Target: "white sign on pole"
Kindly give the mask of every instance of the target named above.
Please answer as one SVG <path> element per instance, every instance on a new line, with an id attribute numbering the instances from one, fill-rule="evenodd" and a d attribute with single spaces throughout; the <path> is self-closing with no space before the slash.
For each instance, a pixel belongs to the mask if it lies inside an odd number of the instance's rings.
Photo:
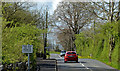
<path id="1" fill-rule="evenodd" d="M 33 45 L 22 45 L 22 53 L 33 53 Z"/>

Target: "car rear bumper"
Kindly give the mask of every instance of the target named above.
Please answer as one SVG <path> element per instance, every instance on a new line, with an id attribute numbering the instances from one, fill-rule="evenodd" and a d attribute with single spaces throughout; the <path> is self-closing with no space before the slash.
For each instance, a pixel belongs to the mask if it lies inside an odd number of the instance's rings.
<path id="1" fill-rule="evenodd" d="M 63 59 L 66 61 L 77 61 L 78 59 L 78 57 L 68 57 Z"/>

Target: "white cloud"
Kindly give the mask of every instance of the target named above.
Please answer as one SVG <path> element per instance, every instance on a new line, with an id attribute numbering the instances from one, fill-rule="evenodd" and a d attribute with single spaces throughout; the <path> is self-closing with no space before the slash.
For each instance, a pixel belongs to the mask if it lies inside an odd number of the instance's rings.
<path id="1" fill-rule="evenodd" d="M 60 0 L 54 0 L 53 3 L 53 10 L 55 10 L 56 9 L 58 4 L 60 4 L 58 3 L 62 1 Z"/>
<path id="2" fill-rule="evenodd" d="M 63 1 L 61 0 L 52 0 L 52 8 L 50 10 L 51 13 L 53 13 L 55 9 L 56 9 L 58 4 L 59 4 L 59 2 Z"/>

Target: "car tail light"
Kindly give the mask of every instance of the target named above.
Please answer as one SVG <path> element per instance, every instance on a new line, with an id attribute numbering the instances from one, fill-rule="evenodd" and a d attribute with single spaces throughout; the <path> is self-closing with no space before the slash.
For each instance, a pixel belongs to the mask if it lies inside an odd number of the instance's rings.
<path id="1" fill-rule="evenodd" d="M 67 56 L 66 54 L 65 56 Z"/>

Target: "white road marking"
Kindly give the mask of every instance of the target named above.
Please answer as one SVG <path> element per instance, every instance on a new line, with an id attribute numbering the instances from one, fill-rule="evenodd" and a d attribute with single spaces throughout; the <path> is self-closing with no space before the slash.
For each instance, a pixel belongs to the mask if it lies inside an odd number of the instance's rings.
<path id="1" fill-rule="evenodd" d="M 87 69 L 89 69 L 88 67 Z"/>
<path id="2" fill-rule="evenodd" d="M 3 65 L 0 65 L 0 67 L 3 67 Z"/>
<path id="3" fill-rule="evenodd" d="M 92 71 L 92 69 L 88 68 L 88 67 L 81 63 L 79 63 L 87 69 L 91 69 L 89 70 Z"/>
<path id="4" fill-rule="evenodd" d="M 60 56 L 59 54 L 59 58 L 62 58 Z"/>
<path id="5" fill-rule="evenodd" d="M 84 66 L 84 64 L 81 65 Z"/>
<path id="6" fill-rule="evenodd" d="M 59 54 L 59 58 L 63 58 L 60 56 Z"/>

